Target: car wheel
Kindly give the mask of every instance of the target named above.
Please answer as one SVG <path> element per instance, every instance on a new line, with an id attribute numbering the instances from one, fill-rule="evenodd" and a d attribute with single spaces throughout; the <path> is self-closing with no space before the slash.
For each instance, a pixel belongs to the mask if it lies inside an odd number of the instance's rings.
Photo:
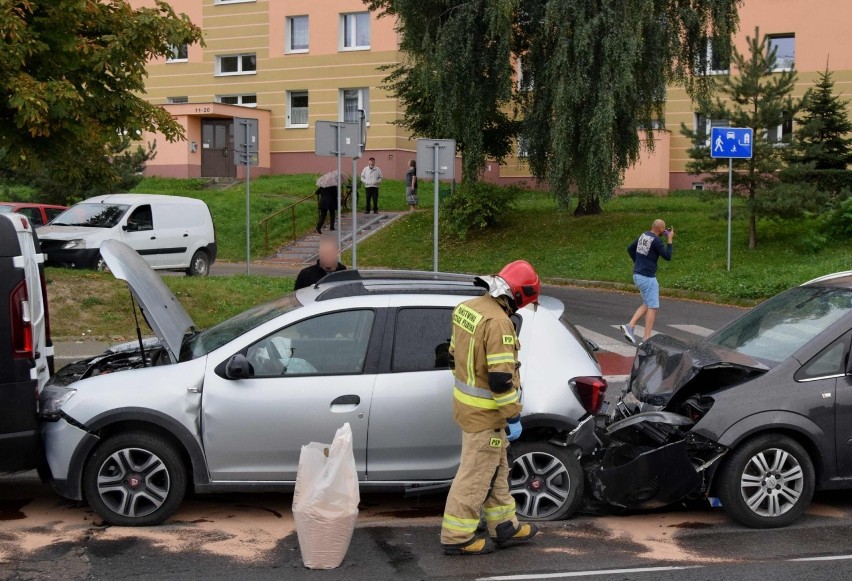
<path id="1" fill-rule="evenodd" d="M 747 441 L 735 450 L 724 465 L 720 474 L 719 493 L 723 506 L 731 517 L 739 523 L 754 528 L 773 528 L 787 526 L 801 516 L 810 503 L 815 487 L 815 477 L 813 464 L 807 451 L 794 439 L 778 434 L 765 434 Z"/>
<path id="2" fill-rule="evenodd" d="M 93 269 L 100 273 L 107 272 L 109 269 L 104 260 L 100 254 L 98 254 L 93 263 Z"/>
<path id="3" fill-rule="evenodd" d="M 177 449 L 162 437 L 144 432 L 133 432 L 108 438 L 96 448 L 87 461 L 83 477 L 83 489 L 87 502 L 107 523 L 125 526 L 146 526 L 159 524 L 174 513 L 183 499 L 187 484 L 187 474 L 185 465 Z"/>
<path id="4" fill-rule="evenodd" d="M 576 455 L 570 450 L 545 441 L 519 441 L 511 444 L 509 451 L 514 460 L 510 474 L 510 491 L 516 502 L 516 511 L 519 517 L 533 521 L 546 521 L 557 520 L 569 517 L 578 509 L 582 501 L 584 485 L 584 477 L 582 467 Z"/>
<path id="5" fill-rule="evenodd" d="M 190 265 L 186 272 L 187 276 L 208 276 L 210 266 L 208 257 L 206 252 L 199 250 L 194 253 Z"/>

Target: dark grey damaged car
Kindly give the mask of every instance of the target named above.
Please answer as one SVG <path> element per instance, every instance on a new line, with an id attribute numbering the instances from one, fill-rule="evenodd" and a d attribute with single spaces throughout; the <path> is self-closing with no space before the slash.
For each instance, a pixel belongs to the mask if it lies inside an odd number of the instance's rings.
<path id="1" fill-rule="evenodd" d="M 629 382 L 618 401 L 610 404 L 601 416 L 588 418 L 571 435 L 572 442 L 581 449 L 587 497 L 592 503 L 623 508 L 654 508 L 687 499 L 718 497 L 731 518 L 755 529 L 788 526 L 806 510 L 816 489 L 852 489 L 852 270 L 813 280 L 762 303 L 710 337 L 691 344 L 660 334 L 639 347 Z"/>

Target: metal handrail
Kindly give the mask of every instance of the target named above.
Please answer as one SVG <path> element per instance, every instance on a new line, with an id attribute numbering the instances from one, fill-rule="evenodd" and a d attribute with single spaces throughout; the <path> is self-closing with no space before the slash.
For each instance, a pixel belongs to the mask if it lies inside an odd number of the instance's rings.
<path id="1" fill-rule="evenodd" d="M 264 233 L 264 237 L 265 251 L 269 252 L 269 246 L 268 225 L 270 220 L 289 210 L 291 215 L 290 215 L 292 230 L 292 240 L 294 243 L 297 239 L 296 224 L 296 218 L 295 207 L 315 197 L 315 194 L 310 194 L 287 206 L 271 214 L 260 220 L 258 224 L 263 227 Z"/>

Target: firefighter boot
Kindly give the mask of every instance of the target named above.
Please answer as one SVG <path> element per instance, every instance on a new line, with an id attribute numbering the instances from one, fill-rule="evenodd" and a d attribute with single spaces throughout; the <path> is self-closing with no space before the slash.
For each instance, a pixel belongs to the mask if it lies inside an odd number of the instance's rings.
<path id="1" fill-rule="evenodd" d="M 476 536 L 467 542 L 453 545 L 447 544 L 442 544 L 443 551 L 447 555 L 481 555 L 491 553 L 494 549 L 494 545 L 489 538 Z"/>
<path id="2" fill-rule="evenodd" d="M 534 523 L 520 523 L 518 527 L 514 528 L 511 522 L 500 523 L 496 528 L 496 536 L 495 541 L 498 548 L 503 548 L 527 542 L 533 538 L 537 533 L 539 529 Z"/>

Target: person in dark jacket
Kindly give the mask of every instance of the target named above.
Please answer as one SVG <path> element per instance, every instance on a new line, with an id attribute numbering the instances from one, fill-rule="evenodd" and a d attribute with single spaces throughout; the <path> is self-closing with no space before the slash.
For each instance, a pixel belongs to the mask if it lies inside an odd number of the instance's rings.
<path id="1" fill-rule="evenodd" d="M 673 248 L 674 228 L 667 228 L 663 220 L 657 218 L 652 225 L 651 230 L 644 232 L 628 246 L 627 251 L 634 263 L 633 274 L 634 281 L 639 289 L 644 303 L 637 309 L 629 324 L 619 326 L 626 337 L 633 344 L 639 344 L 633 330 L 644 315 L 645 319 L 644 341 L 648 340 L 651 336 L 659 304 L 659 286 L 656 276 L 659 256 L 668 261 L 672 259 Z M 666 236 L 667 243 L 663 243 L 660 236 Z"/>
<path id="2" fill-rule="evenodd" d="M 337 210 L 337 186 L 319 187 L 315 192 L 318 196 L 319 219 L 316 228 L 318 234 L 322 234 L 322 228 L 325 222 L 326 216 L 330 214 L 330 230 L 335 231 L 335 222 Z"/>
<path id="3" fill-rule="evenodd" d="M 340 252 L 337 238 L 333 236 L 325 236 L 320 240 L 319 249 L 319 257 L 316 264 L 305 268 L 299 272 L 295 283 L 294 290 L 297 290 L 314 285 L 328 274 L 334 272 L 345 270 L 347 267 L 339 262 L 339 254 Z"/>

